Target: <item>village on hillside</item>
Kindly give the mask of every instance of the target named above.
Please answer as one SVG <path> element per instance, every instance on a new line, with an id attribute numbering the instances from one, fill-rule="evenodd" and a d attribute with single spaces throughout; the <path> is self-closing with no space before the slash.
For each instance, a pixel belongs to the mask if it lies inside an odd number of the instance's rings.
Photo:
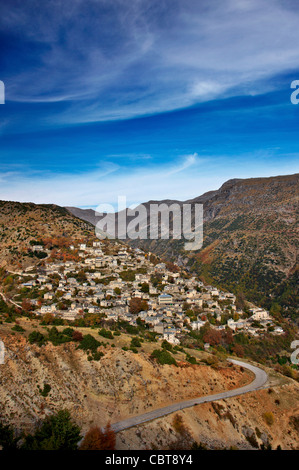
<path id="1" fill-rule="evenodd" d="M 125 321 L 132 325 L 142 322 L 161 339 L 176 345 L 180 344 L 180 336 L 192 330 L 198 330 L 207 323 L 216 330 L 230 329 L 234 333 L 244 331 L 250 335 L 256 336 L 266 331 L 276 334 L 283 334 L 283 329 L 275 324 L 268 311 L 255 306 L 249 307 L 249 313 L 237 308 L 235 295 L 204 284 L 195 277 L 183 274 L 182 270 L 172 263 L 161 262 L 153 255 L 114 241 L 113 253 L 102 240 L 68 246 L 69 251 L 77 254 L 77 261 L 53 259 L 49 258 L 40 266 L 28 269 L 19 274 L 22 279 L 20 286 L 24 305 L 24 295 L 28 294 L 26 301 L 30 306 L 31 312 L 38 316 L 44 317 L 48 315 L 68 321 L 78 320 L 88 314 L 101 314 L 106 321 Z M 35 252 L 47 252 L 43 246 L 36 244 L 31 248 Z M 35 296 L 29 295 L 32 290 L 36 292 Z"/>

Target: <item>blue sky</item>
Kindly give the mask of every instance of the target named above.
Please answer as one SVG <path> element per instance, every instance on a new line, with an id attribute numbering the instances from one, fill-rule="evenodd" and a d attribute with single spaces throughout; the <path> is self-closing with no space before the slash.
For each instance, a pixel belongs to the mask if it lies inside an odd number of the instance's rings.
<path id="1" fill-rule="evenodd" d="M 299 79 L 299 15 L 297 2 L 289 0 L 83 0 L 50 0 L 46 2 L 31 0 L 0 0 L 0 79 L 5 83 L 5 104 L 0 106 L 0 199 L 89 207 L 105 202 L 115 203 L 118 196 L 126 196 L 129 205 L 153 199 L 169 198 L 186 200 L 218 187 L 228 179 L 298 173 L 299 138 L 299 107 L 291 103 L 291 82 Z"/>

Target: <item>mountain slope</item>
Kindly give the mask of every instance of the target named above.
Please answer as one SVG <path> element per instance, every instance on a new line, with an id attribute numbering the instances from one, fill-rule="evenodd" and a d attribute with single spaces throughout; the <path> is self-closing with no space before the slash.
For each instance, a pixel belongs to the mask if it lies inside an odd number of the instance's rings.
<path id="1" fill-rule="evenodd" d="M 171 259 L 185 265 L 192 272 L 196 273 L 207 282 L 238 293 L 244 293 L 247 299 L 259 303 L 277 313 L 295 316 L 298 300 L 298 294 L 296 288 L 298 269 L 297 253 L 298 249 L 298 218 L 299 174 L 266 178 L 238 179 L 226 181 L 219 190 L 211 191 L 184 203 L 202 203 L 204 210 L 204 242 L 201 250 L 185 252 L 183 240 L 136 240 L 128 242 L 151 251 L 166 259 Z M 85 219 L 85 211 L 76 210 L 76 216 Z M 183 202 L 167 201 L 169 205 L 175 202 L 182 206 Z M 150 223 L 148 218 L 143 224 Z M 93 224 L 100 219 L 95 218 Z M 150 201 L 144 206 L 149 207 Z"/>
<path id="2" fill-rule="evenodd" d="M 80 218 L 80 219 L 90 223 L 95 226 L 98 220 L 98 218 L 95 211 L 91 209 L 82 209 L 74 207 L 65 207 L 65 209 L 76 217 Z"/>
<path id="3" fill-rule="evenodd" d="M 104 354 L 100 361 L 88 361 L 88 355 L 73 342 L 55 346 L 51 343 L 41 346 L 29 343 L 25 338 L 39 327 L 23 319 L 21 323 L 26 332 L 12 335 L 9 324 L 0 324 L 0 336 L 5 343 L 6 359 L 0 370 L 0 406 L 1 422 L 12 425 L 19 435 L 20 431 L 31 432 L 47 416 L 63 408 L 70 411 L 73 419 L 85 432 L 93 426 L 105 426 L 109 421 L 113 423 L 186 399 L 217 393 L 242 386 L 250 382 L 252 378 L 247 371 L 220 361 L 208 353 L 196 351 L 200 358 L 200 363 L 195 365 L 183 363 L 179 366 L 156 364 L 146 352 L 133 353 L 108 344 L 100 349 Z M 298 449 L 298 383 L 271 370 L 266 370 L 270 375 L 270 388 L 232 398 L 211 403 L 205 403 L 117 433 L 116 450 L 149 449 L 174 450 L 188 450 L 193 440 L 201 442 L 209 449 L 227 449 L 232 446 L 237 449 L 256 449 L 263 445 L 271 444 L 274 450 L 279 444 L 283 450 Z M 174 417 L 180 414 L 188 432 L 188 440 L 185 444 L 175 430 Z M 273 423 L 266 423 L 265 412 L 273 419 Z M 49 390 L 48 394 L 41 393 L 47 383 Z M 210 357 L 214 359 L 213 365 L 207 365 Z M 95 329 L 91 334 L 96 335 Z"/>
<path id="4" fill-rule="evenodd" d="M 0 201 L 0 267 L 20 268 L 32 265 L 36 263 L 40 260 L 37 255 L 33 255 L 31 250 L 33 245 L 44 241 L 56 243 L 62 243 L 66 246 L 71 244 L 73 239 L 81 239 L 94 232 L 93 226 L 77 218 L 68 212 L 65 208 L 54 205 L 39 205 L 31 203 L 23 203 L 7 201 Z"/>
<path id="5" fill-rule="evenodd" d="M 205 204 L 204 245 L 200 252 L 191 254 L 188 260 L 189 267 L 205 277 L 207 281 L 212 281 L 235 291 L 243 291 L 250 300 L 258 301 L 268 308 L 275 308 L 276 302 L 287 310 L 293 311 L 298 303 L 295 290 L 298 267 L 297 261 L 298 245 L 298 175 L 291 175 L 282 177 L 229 181 L 222 186 L 219 191 Z"/>

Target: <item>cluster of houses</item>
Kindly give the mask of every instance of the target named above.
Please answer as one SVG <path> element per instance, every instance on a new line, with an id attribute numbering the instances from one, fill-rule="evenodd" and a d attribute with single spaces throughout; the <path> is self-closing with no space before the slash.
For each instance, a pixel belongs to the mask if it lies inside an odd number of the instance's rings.
<path id="1" fill-rule="evenodd" d="M 252 307 L 250 316 L 245 318 L 244 312 L 236 309 L 236 298 L 233 294 L 205 285 L 195 277 L 182 277 L 180 273 L 170 271 L 165 263 L 154 264 L 150 262 L 150 255 L 139 249 L 130 248 L 114 241 L 114 252 L 107 250 L 104 242 L 96 241 L 89 246 L 83 243 L 70 246 L 70 250 L 77 250 L 80 261 L 56 261 L 45 263 L 42 269 L 30 273 L 31 278 L 22 284 L 22 287 L 33 288 L 37 286 L 43 293 L 42 305 L 35 301 L 35 313 L 42 316 L 49 313 L 70 321 L 83 317 L 88 313 L 100 313 L 105 315 L 105 319 L 115 321 L 124 320 L 135 326 L 138 318 L 147 324 L 151 330 L 159 334 L 161 338 L 173 344 L 180 344 L 180 335 L 191 330 L 199 330 L 209 319 L 213 319 L 211 326 L 217 329 L 224 329 L 228 327 L 234 332 L 245 331 L 252 335 L 258 335 L 263 328 L 271 326 L 273 334 L 280 334 L 284 331 L 275 325 L 268 312 L 260 308 Z M 146 308 L 134 314 L 129 310 L 132 298 L 138 298 L 145 301 Z M 124 280 L 123 272 L 135 272 L 133 280 Z M 158 277 L 159 284 L 152 281 Z M 84 273 L 79 278 L 77 273 Z"/>

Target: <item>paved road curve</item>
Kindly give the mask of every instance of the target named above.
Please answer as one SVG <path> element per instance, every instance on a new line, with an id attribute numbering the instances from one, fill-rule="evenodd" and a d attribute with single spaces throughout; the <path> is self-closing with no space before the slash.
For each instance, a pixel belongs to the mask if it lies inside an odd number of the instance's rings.
<path id="1" fill-rule="evenodd" d="M 112 424 L 111 427 L 115 432 L 118 432 L 152 420 L 164 416 L 182 409 L 194 406 L 202 403 L 214 401 L 240 395 L 260 389 L 265 385 L 268 379 L 266 372 L 259 368 L 249 364 L 233 359 L 229 359 L 230 362 L 237 365 L 250 370 L 255 374 L 255 379 L 249 384 L 240 388 L 235 389 L 220 393 L 197 398 L 177 403 L 158 409 Z"/>

